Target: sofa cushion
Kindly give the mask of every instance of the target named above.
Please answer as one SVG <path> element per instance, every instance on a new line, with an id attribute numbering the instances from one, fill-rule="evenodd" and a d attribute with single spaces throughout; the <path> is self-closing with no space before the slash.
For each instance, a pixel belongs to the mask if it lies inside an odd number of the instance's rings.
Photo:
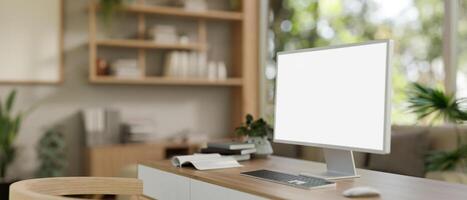
<path id="1" fill-rule="evenodd" d="M 382 155 L 372 154 L 369 156 L 368 169 L 386 172 L 420 177 L 424 177 L 425 173 L 425 155 L 427 154 L 429 145 L 427 130 L 409 131 L 411 132 L 397 131 L 393 130 L 391 140 L 391 153 L 387 155 Z"/>

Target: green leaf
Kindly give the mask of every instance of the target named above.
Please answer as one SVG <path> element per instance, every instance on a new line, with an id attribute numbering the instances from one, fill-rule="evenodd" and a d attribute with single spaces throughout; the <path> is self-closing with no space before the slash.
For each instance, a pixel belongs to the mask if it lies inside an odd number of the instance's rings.
<path id="1" fill-rule="evenodd" d="M 10 113 L 13 107 L 16 95 L 16 90 L 12 90 L 14 91 L 11 91 L 8 97 L 6 102 L 5 109 L 7 114 Z"/>
<path id="2" fill-rule="evenodd" d="M 249 125 L 254 121 L 252 120 L 254 120 L 252 115 L 251 114 L 247 114 L 246 117 L 246 124 Z"/>

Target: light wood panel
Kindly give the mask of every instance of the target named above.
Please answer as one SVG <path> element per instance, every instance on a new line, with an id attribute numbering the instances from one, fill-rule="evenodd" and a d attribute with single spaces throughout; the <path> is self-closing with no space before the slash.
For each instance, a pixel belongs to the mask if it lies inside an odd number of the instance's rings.
<path id="1" fill-rule="evenodd" d="M 121 173 L 123 168 L 135 165 L 139 162 L 150 160 L 165 160 L 167 151 L 185 149 L 187 154 L 193 153 L 198 149 L 199 145 L 197 144 L 178 143 L 168 142 L 160 142 L 162 143 L 142 144 L 134 144 L 114 145 L 88 148 L 86 153 L 87 157 L 87 174 L 91 176 L 117 176 Z"/>
<path id="2" fill-rule="evenodd" d="M 182 8 L 169 7 L 159 6 L 149 6 L 133 5 L 123 6 L 122 10 L 130 12 L 142 13 L 151 14 L 166 15 L 182 17 L 193 18 L 207 19 L 214 20 L 231 20 L 238 21 L 243 19 L 243 15 L 241 12 L 223 11 L 210 10 L 208 11 L 189 11 Z"/>
<path id="3" fill-rule="evenodd" d="M 307 161 L 274 156 L 272 156 L 268 159 L 258 159 L 242 162 L 243 167 L 218 170 L 199 171 L 189 167 L 179 168 L 175 167 L 168 161 L 146 162 L 141 164 L 167 172 L 191 178 L 197 180 L 244 192 L 271 199 L 321 200 L 324 199 L 348 199 L 341 195 L 344 190 L 357 186 L 369 186 L 378 189 L 381 193 L 381 197 L 371 198 L 358 198 L 361 199 L 386 199 L 437 200 L 443 199 L 456 200 L 462 200 L 467 199 L 467 185 L 452 184 L 426 179 L 399 175 L 366 170 L 358 170 L 361 178 L 337 181 L 336 187 L 310 190 L 301 189 L 248 177 L 240 175 L 241 172 L 263 169 L 282 171 L 288 173 L 312 172 L 317 169 L 325 170 L 325 164 Z"/>
<path id="4" fill-rule="evenodd" d="M 232 69 L 233 76 L 239 76 L 243 78 L 243 88 L 236 88 L 231 92 L 232 100 L 232 104 L 231 108 L 232 112 L 232 129 L 238 126 L 243 121 L 246 114 L 251 114 L 256 117 L 259 117 L 259 63 L 258 59 L 259 53 L 258 49 L 259 45 L 258 36 L 259 38 L 259 1 L 255 0 L 242 0 L 241 5 L 242 13 L 244 13 L 244 19 L 242 23 L 236 23 L 233 25 L 232 38 L 233 64 L 241 67 Z"/>
<path id="5" fill-rule="evenodd" d="M 79 198 L 67 198 L 61 196 L 63 195 L 78 195 L 101 194 L 108 194 L 131 195 L 135 199 L 139 199 L 142 197 L 143 189 L 143 184 L 141 180 L 129 178 L 113 178 L 91 177 L 62 177 L 58 178 L 51 178 L 33 179 L 16 182 L 10 186 L 10 200 L 69 200 L 73 199 L 77 200 Z"/>
<path id="6" fill-rule="evenodd" d="M 90 80 L 94 80 L 97 76 L 97 63 L 96 65 L 97 59 L 97 45 L 96 41 L 97 29 L 97 23 L 96 8 L 93 3 L 95 1 L 90 1 L 91 3 L 90 9 L 88 14 L 89 20 L 88 24 L 89 34 L 89 64 L 90 68 L 89 75 Z"/>
<path id="7" fill-rule="evenodd" d="M 101 76 L 90 81 L 93 83 L 121 84 L 127 84 L 150 85 L 174 85 L 197 86 L 241 86 L 243 82 L 241 78 L 229 78 L 225 80 L 211 80 L 191 78 L 185 78 L 163 77 L 147 77 L 135 79 L 127 78 L 129 79 L 121 78 L 117 78 L 109 76 L 107 77 Z"/>
<path id="8" fill-rule="evenodd" d="M 130 48 L 135 48 L 156 49 L 163 49 L 184 50 L 195 50 L 200 49 L 202 45 L 200 44 L 166 44 L 156 43 L 148 40 L 130 39 L 107 39 L 103 40 L 97 40 L 96 43 L 99 46 L 123 47 Z"/>

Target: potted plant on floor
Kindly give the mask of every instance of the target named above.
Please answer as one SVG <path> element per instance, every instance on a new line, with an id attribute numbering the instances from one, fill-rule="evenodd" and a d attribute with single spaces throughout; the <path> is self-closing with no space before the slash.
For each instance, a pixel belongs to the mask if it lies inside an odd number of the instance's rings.
<path id="1" fill-rule="evenodd" d="M 235 134 L 242 136 L 246 136 L 248 143 L 254 143 L 256 148 L 255 156 L 265 157 L 272 154 L 273 150 L 271 144 L 268 139 L 268 136 L 272 135 L 273 129 L 265 120 L 261 118 L 254 120 L 252 115 L 248 114 L 246 117 L 245 123 L 235 129 Z"/>
<path id="2" fill-rule="evenodd" d="M 430 88 L 414 82 L 409 92 L 409 111 L 413 112 L 417 117 L 418 120 L 426 120 L 431 124 L 432 124 L 438 121 L 443 121 L 448 124 L 453 125 L 456 131 L 456 139 L 457 145 L 455 149 L 450 151 L 443 151 L 431 152 L 426 159 L 426 170 L 429 172 L 452 171 L 457 171 L 464 175 L 466 169 L 467 149 L 467 144 L 463 144 L 463 135 L 458 126 L 466 122 L 467 120 L 467 111 L 465 105 L 467 103 L 467 99 L 463 98 L 457 98 L 453 95 L 446 94 L 443 90 Z"/>
<path id="3" fill-rule="evenodd" d="M 20 111 L 13 115 L 13 108 L 15 100 L 16 95 L 16 91 L 14 90 L 9 93 L 9 94 L 4 102 L 0 99 L 0 199 L 8 199 L 8 192 L 10 183 L 6 178 L 8 166 L 14 161 L 15 155 L 15 148 L 13 144 L 17 136 L 20 129 L 21 123 L 26 113 Z"/>

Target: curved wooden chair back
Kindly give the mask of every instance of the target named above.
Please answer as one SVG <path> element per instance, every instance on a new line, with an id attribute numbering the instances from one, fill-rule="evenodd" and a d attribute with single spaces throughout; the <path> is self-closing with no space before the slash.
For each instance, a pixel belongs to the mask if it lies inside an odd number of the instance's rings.
<path id="1" fill-rule="evenodd" d="M 69 200 L 73 199 L 77 200 L 78 198 L 63 197 L 65 195 L 105 195 L 103 194 L 112 195 L 129 195 L 133 199 L 137 200 L 142 199 L 143 185 L 141 180 L 130 178 L 85 177 L 60 177 L 58 178 L 46 178 L 25 180 L 14 183 L 10 186 L 10 200 Z"/>

